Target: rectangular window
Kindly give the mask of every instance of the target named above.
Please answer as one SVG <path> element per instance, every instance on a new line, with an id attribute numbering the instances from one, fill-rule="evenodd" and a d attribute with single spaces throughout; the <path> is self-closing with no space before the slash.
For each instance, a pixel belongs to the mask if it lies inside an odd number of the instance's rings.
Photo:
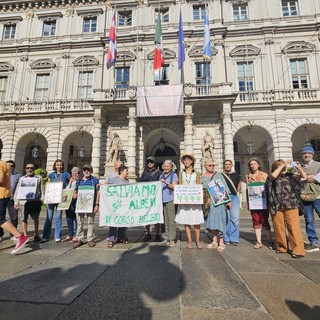
<path id="1" fill-rule="evenodd" d="M 297 89 L 308 88 L 308 74 L 306 62 L 306 59 L 297 59 L 295 60 L 290 60 L 290 67 L 291 73 L 292 87 L 293 89 Z"/>
<path id="2" fill-rule="evenodd" d="M 169 21 L 169 9 L 161 9 L 160 11 L 156 9 L 155 14 L 155 23 L 157 23 L 157 20 L 160 12 L 160 15 L 161 23 L 168 23 Z"/>
<path id="3" fill-rule="evenodd" d="M 130 67 L 119 67 L 121 68 L 116 68 L 116 88 L 119 89 L 128 89 L 130 84 Z"/>
<path id="4" fill-rule="evenodd" d="M 34 97 L 35 100 L 41 100 L 48 99 L 49 95 L 50 76 L 50 74 L 38 74 L 36 78 L 35 92 Z"/>
<path id="5" fill-rule="evenodd" d="M 92 17 L 88 18 L 84 18 L 83 31 L 85 33 L 87 33 L 96 32 L 97 28 L 97 17 Z"/>
<path id="6" fill-rule="evenodd" d="M 43 31 L 42 35 L 46 37 L 55 36 L 56 32 L 56 20 L 51 20 L 53 21 L 44 21 L 43 24 Z"/>
<path id="7" fill-rule="evenodd" d="M 5 97 L 7 89 L 7 77 L 0 77 L 0 102 L 4 102 L 5 101 Z"/>
<path id="8" fill-rule="evenodd" d="M 158 70 L 155 70 L 154 73 L 154 81 L 155 85 L 168 85 L 170 80 L 170 67 L 168 64 L 164 64 L 163 67 Z"/>
<path id="9" fill-rule="evenodd" d="M 204 20 L 205 16 L 205 6 L 203 5 L 194 5 L 193 8 L 193 20 L 195 21 L 200 20 Z"/>
<path id="10" fill-rule="evenodd" d="M 79 75 L 78 95 L 78 98 L 83 99 L 88 99 L 93 98 L 93 71 L 87 71 L 85 72 L 80 72 Z"/>
<path id="11" fill-rule="evenodd" d="M 297 16 L 298 14 L 298 4 L 296 0 L 282 0 L 282 13 L 284 17 L 289 16 Z"/>
<path id="12" fill-rule="evenodd" d="M 253 91 L 254 89 L 254 78 L 253 67 L 253 63 L 254 62 L 251 61 L 247 62 L 238 62 L 237 65 L 238 86 L 239 91 Z"/>
<path id="13" fill-rule="evenodd" d="M 234 20 L 248 20 L 248 8 L 246 4 L 236 4 L 234 5 L 233 6 L 233 14 Z"/>
<path id="14" fill-rule="evenodd" d="M 200 85 L 203 84 L 210 84 L 211 82 L 211 64 L 206 62 L 200 62 L 195 64 L 196 70 L 196 84 Z"/>
<path id="15" fill-rule="evenodd" d="M 132 24 L 132 11 L 126 11 L 124 12 L 119 12 L 118 15 L 118 26 L 131 26 Z"/>
<path id="16" fill-rule="evenodd" d="M 3 38 L 5 40 L 9 39 L 13 39 L 15 38 L 16 30 L 16 24 L 7 24 L 9 25 L 4 25 L 4 29 Z"/>

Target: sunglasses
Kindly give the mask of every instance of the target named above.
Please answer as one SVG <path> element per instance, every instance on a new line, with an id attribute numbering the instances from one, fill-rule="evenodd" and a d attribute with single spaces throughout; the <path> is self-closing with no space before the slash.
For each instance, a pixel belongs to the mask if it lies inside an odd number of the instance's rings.
<path id="1" fill-rule="evenodd" d="M 83 171 L 90 171 L 92 170 L 88 168 L 84 168 Z"/>
<path id="2" fill-rule="evenodd" d="M 209 167 L 214 167 L 216 165 L 206 165 Z"/>
<path id="3" fill-rule="evenodd" d="M 34 167 L 27 167 L 24 169 L 29 170 L 34 170 Z"/>

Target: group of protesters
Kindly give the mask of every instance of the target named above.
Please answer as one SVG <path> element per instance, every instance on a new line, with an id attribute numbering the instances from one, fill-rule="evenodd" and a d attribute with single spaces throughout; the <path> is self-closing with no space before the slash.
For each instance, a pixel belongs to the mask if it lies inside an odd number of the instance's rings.
<path id="1" fill-rule="evenodd" d="M 194 244 L 197 249 L 202 249 L 204 245 L 201 239 L 201 224 L 204 224 L 205 232 L 211 241 L 205 247 L 223 252 L 227 245 L 239 246 L 239 238 L 240 199 L 238 195 L 241 187 L 241 176 L 233 170 L 232 160 L 224 160 L 222 172 L 215 171 L 216 164 L 213 159 L 206 158 L 203 163 L 204 170 L 202 174 L 194 168 L 196 160 L 193 154 L 183 154 L 180 159 L 184 169 L 177 173 L 175 165 L 170 159 L 164 161 L 161 170 L 157 167 L 156 159 L 151 156 L 146 159 L 146 167 L 139 179 L 140 182 L 161 182 L 163 210 L 163 224 L 156 223 L 154 239 L 162 246 L 173 247 L 176 242 L 176 224 L 184 225 L 187 240 L 186 247 L 191 250 Z M 256 240 L 253 249 L 262 249 L 262 229 L 265 233 L 268 241 L 267 247 L 279 254 L 290 253 L 293 258 L 303 258 L 306 252 L 319 251 L 317 234 L 314 219 L 314 208 L 320 214 L 320 163 L 313 160 L 314 150 L 311 146 L 307 145 L 301 149 L 302 162 L 279 159 L 273 162 L 270 173 L 263 172 L 259 158 L 251 158 L 248 163 L 249 172 L 246 176 L 248 191 L 248 208 L 251 214 Z M 73 197 L 66 213 L 68 232 L 67 237 L 62 237 L 62 211 L 56 203 L 46 205 L 46 218 L 41 239 L 39 232 L 39 217 L 44 200 L 44 186 L 42 176 L 34 174 L 35 166 L 31 162 L 25 165 L 25 175 L 21 176 L 15 172 L 15 161 L 0 161 L 0 240 L 1 242 L 4 229 L 11 234 L 11 238 L 17 242 L 12 253 L 16 253 L 29 241 L 27 228 L 29 215 L 34 222 L 34 241 L 48 242 L 50 238 L 53 217 L 55 222 L 54 242 L 69 241 L 75 249 L 87 242 L 89 247 L 95 247 L 94 219 L 100 207 L 100 181 L 92 175 L 93 169 L 89 163 L 81 168 L 73 167 L 70 174 L 65 171 L 63 160 L 57 159 L 53 165 L 53 170 L 48 176 L 48 182 L 62 182 L 63 188 L 73 190 Z M 203 185 L 203 205 L 196 203 L 175 205 L 174 200 L 175 185 Z M 79 187 L 86 187 L 93 189 L 93 206 L 90 212 L 76 213 L 76 206 Z M 114 171 L 109 174 L 103 183 L 116 185 L 129 184 L 127 167 L 117 160 L 114 164 Z M 106 244 L 110 249 L 117 243 L 128 243 L 127 228 L 110 226 Z M 266 207 L 250 207 L 250 196 L 264 198 Z M 35 184 L 34 193 L 21 198 L 21 188 L 29 183 Z M 304 243 L 300 223 L 300 216 L 304 214 L 309 244 Z M 143 241 L 152 241 L 151 226 L 146 225 Z M 312 184 L 313 194 L 302 198 L 302 194 L 308 184 Z M 23 235 L 17 229 L 19 211 L 22 218 Z M 250 186 L 263 186 L 261 192 L 256 194 L 250 190 Z M 276 241 L 273 241 L 269 219 L 270 213 Z M 5 219 L 7 208 L 10 216 L 10 222 Z M 195 234 L 193 243 L 192 228 Z M 289 237 L 288 245 L 286 229 Z M 85 236 L 85 221 L 87 232 Z"/>

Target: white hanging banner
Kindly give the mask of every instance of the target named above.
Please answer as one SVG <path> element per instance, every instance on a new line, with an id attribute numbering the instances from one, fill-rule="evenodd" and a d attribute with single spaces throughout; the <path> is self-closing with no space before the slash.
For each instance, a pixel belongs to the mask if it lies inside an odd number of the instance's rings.
<path id="1" fill-rule="evenodd" d="M 170 116 L 183 115 L 183 84 L 177 85 L 165 85 L 153 86 L 137 87 L 137 117 L 149 117 Z"/>

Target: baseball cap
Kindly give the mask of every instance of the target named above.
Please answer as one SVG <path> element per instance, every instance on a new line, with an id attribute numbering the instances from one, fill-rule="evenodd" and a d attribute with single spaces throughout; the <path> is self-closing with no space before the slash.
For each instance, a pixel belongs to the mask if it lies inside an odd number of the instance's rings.
<path id="1" fill-rule="evenodd" d="M 86 169 L 93 170 L 93 169 L 91 165 L 92 164 L 85 164 L 82 169 Z"/>
<path id="2" fill-rule="evenodd" d="M 148 161 L 156 163 L 156 159 L 152 156 L 150 156 L 147 158 L 147 162 Z"/>
<path id="3" fill-rule="evenodd" d="M 301 150 L 301 154 L 305 153 L 309 153 L 314 154 L 315 152 L 312 146 L 306 145 L 308 146 L 304 146 Z"/>

